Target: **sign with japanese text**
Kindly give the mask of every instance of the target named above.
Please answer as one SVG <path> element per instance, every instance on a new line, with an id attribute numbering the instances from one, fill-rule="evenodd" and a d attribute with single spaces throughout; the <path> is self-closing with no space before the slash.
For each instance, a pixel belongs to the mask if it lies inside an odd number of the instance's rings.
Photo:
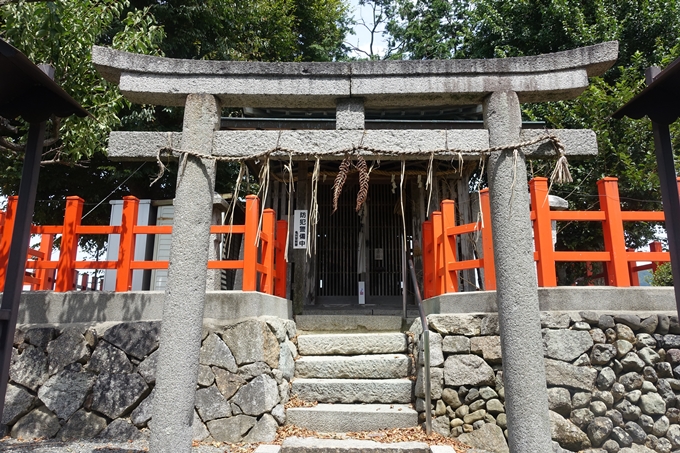
<path id="1" fill-rule="evenodd" d="M 308 235 L 308 210 L 294 210 L 293 235 L 293 249 L 304 249 L 307 247 Z"/>

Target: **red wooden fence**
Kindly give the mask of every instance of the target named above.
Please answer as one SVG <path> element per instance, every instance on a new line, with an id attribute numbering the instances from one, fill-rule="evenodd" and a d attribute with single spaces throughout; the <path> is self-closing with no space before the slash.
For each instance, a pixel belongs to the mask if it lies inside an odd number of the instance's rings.
<path id="1" fill-rule="evenodd" d="M 538 282 L 539 287 L 557 287 L 556 262 L 603 262 L 605 266 L 604 278 L 608 285 L 622 287 L 639 285 L 638 271 L 657 268 L 658 263 L 670 261 L 669 252 L 662 252 L 660 243 L 650 243 L 650 252 L 640 252 L 625 248 L 624 222 L 652 221 L 664 222 L 663 211 L 622 211 L 618 191 L 617 178 L 604 178 L 598 182 L 600 211 L 552 211 L 548 204 L 548 178 L 534 178 L 529 182 L 535 247 L 535 254 Z M 495 276 L 488 192 L 484 189 L 480 194 L 483 221 L 470 224 L 455 226 L 455 201 L 443 200 L 440 211 L 433 212 L 431 218 L 423 224 L 423 246 L 424 298 L 458 291 L 458 271 L 470 269 L 483 269 L 484 289 L 490 290 L 495 289 Z M 555 251 L 552 240 L 552 221 L 597 221 L 602 223 L 604 242 L 604 251 Z M 482 257 L 472 260 L 459 261 L 457 257 L 457 237 L 462 234 L 480 233 L 482 241 Z M 652 264 L 638 266 L 636 261 L 651 261 Z"/>
<path id="2" fill-rule="evenodd" d="M 137 225 L 139 200 L 133 196 L 124 197 L 121 226 L 93 226 L 80 224 L 84 200 L 78 197 L 67 197 L 64 224 L 52 226 L 32 226 L 31 234 L 42 236 L 39 250 L 29 249 L 27 255 L 27 269 L 35 271 L 28 271 L 23 283 L 33 290 L 54 290 L 59 293 L 76 289 L 76 270 L 117 270 L 115 291 L 130 291 L 132 284 L 132 274 L 133 270 L 168 269 L 168 261 L 134 261 L 136 235 L 172 234 L 172 226 L 149 226 Z M 212 225 L 211 234 L 243 234 L 244 260 L 212 260 L 208 262 L 208 269 L 243 269 L 242 290 L 247 291 L 257 291 L 285 298 L 287 265 L 283 255 L 288 223 L 284 220 L 276 222 L 275 210 L 265 208 L 260 229 L 260 202 L 258 196 L 250 195 L 246 197 L 246 217 L 244 225 Z M 100 235 L 116 234 L 121 235 L 117 261 L 77 261 L 78 240 L 81 235 Z M 0 213 L 0 292 L 4 287 L 9 250 L 18 198 L 10 196 L 6 213 Z M 59 258 L 55 261 L 51 257 L 54 240 L 56 235 L 61 235 Z"/>

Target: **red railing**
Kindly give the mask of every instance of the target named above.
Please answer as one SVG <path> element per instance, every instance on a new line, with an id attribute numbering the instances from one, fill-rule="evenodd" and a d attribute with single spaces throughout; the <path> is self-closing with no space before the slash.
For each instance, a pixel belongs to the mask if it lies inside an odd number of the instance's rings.
<path id="1" fill-rule="evenodd" d="M 556 262 L 601 262 L 605 265 L 602 275 L 609 286 L 627 287 L 639 285 L 638 272 L 649 269 L 655 270 L 659 263 L 670 261 L 669 253 L 661 251 L 661 244 L 657 242 L 650 243 L 650 252 L 640 252 L 626 248 L 624 222 L 637 222 L 641 221 L 664 222 L 663 211 L 621 211 L 617 178 L 604 178 L 598 182 L 600 211 L 554 211 L 550 209 L 548 197 L 548 178 L 534 178 L 529 182 L 531 202 L 537 276 L 539 287 L 557 287 Z M 424 297 L 429 297 L 458 291 L 459 271 L 471 269 L 482 269 L 484 289 L 490 290 L 495 289 L 495 276 L 488 192 L 484 189 L 480 194 L 483 221 L 455 226 L 455 202 L 445 199 L 441 204 L 441 210 L 433 212 L 431 219 L 423 223 L 423 247 Z M 604 241 L 604 251 L 554 251 L 552 235 L 552 221 L 564 222 L 579 221 L 602 222 Z M 457 238 L 460 234 L 481 234 L 482 258 L 460 261 L 457 257 Z M 651 264 L 637 265 L 637 261 L 651 261 Z"/>
<path id="2" fill-rule="evenodd" d="M 139 201 L 136 197 L 124 197 L 121 226 L 93 226 L 80 224 L 84 200 L 78 197 L 67 197 L 64 224 L 52 226 L 33 226 L 30 233 L 42 236 L 39 250 L 29 249 L 27 259 L 27 274 L 24 279 L 24 285 L 30 285 L 31 290 L 54 290 L 59 293 L 76 289 L 76 270 L 116 270 L 115 291 L 130 291 L 132 286 L 132 271 L 137 270 L 168 269 L 169 261 L 134 261 L 135 240 L 137 234 L 154 235 L 172 233 L 172 226 L 137 225 Z M 288 223 L 284 220 L 276 222 L 274 209 L 264 209 L 260 230 L 260 202 L 258 196 L 250 195 L 246 197 L 245 225 L 213 225 L 209 231 L 213 234 L 243 234 L 244 260 L 212 260 L 208 262 L 208 269 L 243 269 L 242 290 L 247 291 L 257 291 L 285 298 L 287 264 L 283 256 Z M 81 235 L 105 235 L 120 234 L 118 259 L 114 261 L 77 261 L 78 241 Z M 18 197 L 9 197 L 6 213 L 0 213 L 0 292 L 4 287 L 9 250 Z M 58 260 L 51 259 L 54 240 L 57 235 L 62 235 Z"/>

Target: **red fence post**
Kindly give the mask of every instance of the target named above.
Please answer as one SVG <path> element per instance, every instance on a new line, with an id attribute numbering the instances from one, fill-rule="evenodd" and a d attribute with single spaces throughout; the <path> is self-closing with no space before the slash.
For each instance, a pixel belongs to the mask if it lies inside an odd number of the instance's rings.
<path id="1" fill-rule="evenodd" d="M 433 229 L 432 220 L 428 220 L 422 223 L 422 252 L 423 274 L 423 298 L 426 299 L 436 296 L 434 275 L 435 263 L 435 259 L 433 235 Z"/>
<path id="2" fill-rule="evenodd" d="M 137 223 L 139 204 L 139 200 L 133 196 L 125 196 L 123 206 L 120 237 L 119 242 L 120 243 L 116 268 L 116 292 L 124 292 L 132 290 L 132 273 L 131 264 L 134 259 L 135 244 L 136 240 L 134 230 Z"/>
<path id="3" fill-rule="evenodd" d="M 276 225 L 275 256 L 275 272 L 274 295 L 279 297 L 286 298 L 287 270 L 287 263 L 285 253 L 286 241 L 288 230 L 288 224 L 286 220 L 279 220 Z"/>
<path id="4" fill-rule="evenodd" d="M 53 269 L 36 269 L 36 276 L 40 281 L 37 287 L 37 290 L 51 290 L 54 284 L 55 270 Z M 41 241 L 40 250 L 43 254 L 41 261 L 51 261 L 54 241 L 54 235 L 50 234 L 41 234 Z"/>
<path id="5" fill-rule="evenodd" d="M 650 252 L 662 252 L 663 250 L 661 242 L 657 241 L 652 241 L 654 242 L 650 242 L 649 247 L 650 245 Z M 659 264 L 659 262 L 652 262 L 652 272 L 656 272 L 658 268 Z"/>
<path id="6" fill-rule="evenodd" d="M 260 281 L 260 292 L 267 294 L 273 294 L 274 290 L 274 269 L 275 247 L 275 211 L 269 207 L 263 211 L 261 240 L 262 250 L 261 257 L 264 270 L 261 274 Z"/>
<path id="7" fill-rule="evenodd" d="M 255 195 L 247 195 L 246 200 L 245 224 L 244 245 L 243 243 L 244 254 L 244 263 L 242 285 L 242 291 L 257 291 L 257 260 L 258 248 L 256 243 L 258 230 L 259 216 L 259 198 Z"/>
<path id="8" fill-rule="evenodd" d="M 443 238 L 443 230 L 442 213 L 439 211 L 435 211 L 431 214 L 433 229 L 434 273 L 434 286 L 436 294 L 434 295 L 440 295 L 445 293 L 443 274 L 445 269 Z"/>
<path id="9" fill-rule="evenodd" d="M 552 234 L 552 227 L 548 189 L 548 178 L 537 177 L 532 179 L 529 183 L 530 187 L 531 207 L 535 214 L 535 219 L 533 223 L 534 239 L 535 247 L 538 257 L 536 265 L 537 267 L 537 278 L 539 287 L 553 287 L 557 286 L 557 282 L 555 266 L 554 248 Z"/>
<path id="10" fill-rule="evenodd" d="M 77 229 L 80 224 L 84 200 L 76 196 L 67 197 L 65 215 L 62 235 L 57 277 L 55 292 L 65 292 L 74 289 L 75 280 L 75 264 L 78 246 L 78 236 Z"/>
<path id="11" fill-rule="evenodd" d="M 2 234 L 0 237 L 0 291 L 4 290 L 4 287 L 8 262 L 10 245 L 18 202 L 18 196 L 13 196 L 8 198 L 7 208 L 5 214 L 4 224 Z"/>
<path id="12" fill-rule="evenodd" d="M 482 238 L 483 262 L 484 276 L 484 290 L 496 290 L 496 284 L 495 265 L 490 209 L 489 189 L 485 188 L 479 193 L 482 212 L 482 226 L 481 230 Z"/>
<path id="13" fill-rule="evenodd" d="M 630 282 L 628 272 L 628 263 L 626 255 L 626 250 L 625 239 L 618 187 L 617 183 L 618 179 L 611 177 L 606 177 L 597 182 L 600 201 L 600 209 L 605 212 L 605 219 L 603 223 L 603 229 L 605 245 L 605 250 L 610 253 L 610 261 L 606 262 L 608 283 L 612 286 L 623 287 L 630 287 Z"/>
<path id="14" fill-rule="evenodd" d="M 443 258 L 443 277 L 444 293 L 454 293 L 458 291 L 458 272 L 455 270 L 450 270 L 449 265 L 457 262 L 457 248 L 456 235 L 449 235 L 447 232 L 448 228 L 456 226 L 455 217 L 455 202 L 451 200 L 443 200 L 440 205 L 442 216 L 442 224 Z"/>

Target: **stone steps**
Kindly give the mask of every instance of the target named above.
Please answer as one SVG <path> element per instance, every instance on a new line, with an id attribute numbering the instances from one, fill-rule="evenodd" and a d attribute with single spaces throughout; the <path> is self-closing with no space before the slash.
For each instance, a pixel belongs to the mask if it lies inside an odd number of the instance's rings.
<path id="1" fill-rule="evenodd" d="M 286 423 L 319 432 L 347 432 L 370 431 L 383 429 L 402 428 L 416 426 L 418 421 L 418 414 L 409 404 L 329 404 L 321 403 L 313 407 L 288 408 L 287 413 L 287 419 Z"/>
<path id="2" fill-rule="evenodd" d="M 292 392 L 304 401 L 314 401 L 322 403 L 401 403 L 406 404 L 411 403 L 412 381 L 404 378 L 400 379 L 310 379 L 303 378 L 292 381 Z"/>
<path id="3" fill-rule="evenodd" d="M 345 315 L 341 316 L 329 315 L 298 315 L 295 319 L 298 331 L 307 332 L 332 332 L 336 333 L 345 332 L 353 332 L 357 333 L 364 332 L 397 332 L 401 331 L 402 325 L 402 318 L 398 316 L 368 315 Z"/>
<path id="4" fill-rule="evenodd" d="M 372 355 L 338 356 L 302 356 L 296 361 L 295 372 L 295 378 L 356 379 L 395 379 L 404 378 L 408 376 L 410 358 L 404 354 L 376 354 Z"/>
<path id="5" fill-rule="evenodd" d="M 367 440 L 345 439 L 326 439 L 310 437 L 310 438 L 291 437 L 284 440 L 282 445 L 262 445 L 258 446 L 254 453 L 326 453 L 330 452 L 341 453 L 457 453 L 452 446 L 429 446 L 425 443 L 419 442 L 407 442 L 381 443 Z M 475 450 L 476 452 L 486 453 L 480 450 Z"/>
<path id="6" fill-rule="evenodd" d="M 350 355 L 373 354 L 400 353 L 406 353 L 408 344 L 406 335 L 402 333 L 392 332 L 386 333 L 346 334 L 316 334 L 302 335 L 298 337 L 298 350 L 301 355 L 309 356 L 316 355 Z"/>
<path id="7" fill-rule="evenodd" d="M 298 317 L 298 329 L 297 346 L 299 354 L 295 364 L 295 378 L 292 382 L 291 393 L 303 401 L 317 402 L 317 406 L 291 408 L 287 410 L 287 423 L 318 432 L 339 432 L 366 431 L 417 426 L 418 414 L 411 406 L 413 382 L 408 379 L 412 359 L 408 356 L 409 338 L 400 331 L 402 318 L 391 316 L 342 316 L 310 315 Z M 352 450 L 351 445 L 349 450 L 341 449 L 337 451 L 373 451 L 362 449 Z M 326 333 L 312 332 L 331 331 Z"/>

